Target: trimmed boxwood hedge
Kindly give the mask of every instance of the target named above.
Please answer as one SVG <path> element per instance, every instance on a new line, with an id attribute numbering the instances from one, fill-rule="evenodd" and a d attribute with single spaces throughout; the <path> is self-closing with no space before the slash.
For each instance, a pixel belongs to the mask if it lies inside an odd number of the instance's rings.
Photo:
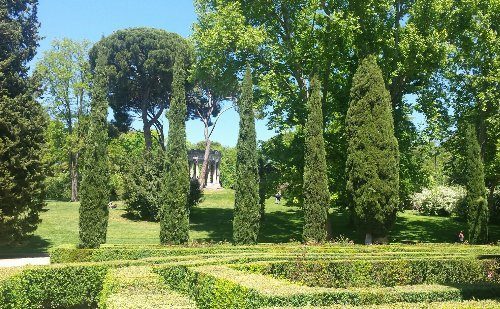
<path id="1" fill-rule="evenodd" d="M 180 294 L 167 288 L 159 275 L 151 271 L 150 266 L 133 266 L 114 269 L 110 269 L 104 281 L 102 290 L 100 295 L 99 308 L 115 309 L 132 308 L 196 308 L 196 304 L 186 296 Z"/>
<path id="2" fill-rule="evenodd" d="M 102 283 L 108 267 L 99 265 L 93 265 L 91 266 L 73 266 L 39 267 L 27 268 L 0 282 L 0 308 L 67 308 L 83 306 L 95 307 L 97 303 L 99 294 L 102 288 Z"/>
<path id="3" fill-rule="evenodd" d="M 465 259 L 413 259 L 379 260 L 319 261 L 303 261 L 299 260 L 292 262 L 263 263 L 238 266 L 239 269 L 270 275 L 276 278 L 288 279 L 310 286 L 333 287 L 339 288 L 406 285 L 427 284 L 464 284 L 500 282 L 500 262 L 496 260 L 482 260 L 467 258 Z"/>
<path id="4" fill-rule="evenodd" d="M 200 308 L 212 308 L 216 306 L 220 308 L 258 308 L 262 306 L 302 306 L 309 305 L 318 306 L 335 304 L 366 305 L 402 302 L 416 303 L 420 302 L 457 301 L 467 298 L 490 298 L 499 295 L 500 289 L 498 285 L 485 284 L 461 286 L 423 285 L 388 287 L 339 289 L 335 288 L 310 287 L 298 285 L 285 280 L 280 280 L 263 275 L 242 272 L 225 266 L 213 265 L 190 268 L 183 266 L 156 266 L 156 272 L 160 273 L 170 287 L 191 296 Z"/>
<path id="5" fill-rule="evenodd" d="M 73 246 L 60 247 L 53 250 L 51 258 L 53 262 L 62 263 L 49 266 L 4 270 L 0 269 L 0 308 L 78 308 L 87 307 L 116 308 L 191 307 L 212 308 L 254 308 L 265 306 L 373 305 L 398 303 L 439 302 L 447 301 L 453 303 L 472 298 L 494 298 L 500 296 L 499 275 L 500 246 L 432 245 L 395 245 L 379 246 L 321 245 L 308 246 L 293 244 L 243 246 L 194 244 L 189 246 L 119 245 L 106 245 L 99 249 L 77 249 Z"/>
<path id="6" fill-rule="evenodd" d="M 500 256 L 500 246 L 467 246 L 455 244 L 393 245 L 364 246 L 360 245 L 340 245 L 332 244 L 312 246 L 306 246 L 292 243 L 290 244 L 262 244 L 251 246 L 234 246 L 226 244 L 194 244 L 187 246 L 125 245 L 104 245 L 97 249 L 79 249 L 74 246 L 60 246 L 51 250 L 51 262 L 56 263 L 85 262 L 96 262 L 116 260 L 134 260 L 155 257 L 162 257 L 186 255 L 212 255 L 219 254 L 223 255 L 234 254 L 259 254 L 263 257 L 268 254 L 280 254 L 286 256 L 304 256 L 308 258 L 351 259 L 359 258 L 363 259 L 376 258 L 393 259 L 404 258 L 434 258 L 457 257 Z"/>

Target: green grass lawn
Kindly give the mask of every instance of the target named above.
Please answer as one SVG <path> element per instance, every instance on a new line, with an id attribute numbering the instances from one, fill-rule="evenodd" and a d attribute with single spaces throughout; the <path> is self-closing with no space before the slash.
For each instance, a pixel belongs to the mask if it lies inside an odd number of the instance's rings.
<path id="1" fill-rule="evenodd" d="M 60 202 L 49 202 L 46 208 L 41 214 L 42 222 L 35 233 L 24 242 L 14 246 L 0 246 L 0 257 L 42 253 L 46 252 L 51 247 L 63 244 L 76 244 L 78 240 L 78 203 Z M 205 200 L 192 210 L 190 236 L 192 241 L 209 242 L 230 241 L 232 237 L 232 214 L 234 195 L 233 190 L 224 190 L 210 191 L 206 190 L 205 195 Z M 397 221 L 390 234 L 390 241 L 395 242 L 411 241 L 420 242 L 436 242 L 449 243 L 455 241 L 457 233 L 461 230 L 466 230 L 465 225 L 452 218 L 421 216 L 412 211 L 407 211 L 399 214 Z M 259 242 L 270 242 L 275 243 L 301 239 L 302 225 L 302 216 L 300 208 L 274 204 L 274 199 L 266 200 L 266 213 L 260 233 Z M 135 221 L 128 218 L 122 206 L 115 209 L 111 209 L 107 239 L 109 244 L 159 244 L 159 224 L 154 222 Z M 364 237 L 350 226 L 347 214 L 336 211 L 331 213 L 333 237 L 337 239 L 341 236 L 347 237 L 357 243 L 362 243 Z M 500 226 L 490 226 L 490 238 L 495 241 L 500 239 Z"/>

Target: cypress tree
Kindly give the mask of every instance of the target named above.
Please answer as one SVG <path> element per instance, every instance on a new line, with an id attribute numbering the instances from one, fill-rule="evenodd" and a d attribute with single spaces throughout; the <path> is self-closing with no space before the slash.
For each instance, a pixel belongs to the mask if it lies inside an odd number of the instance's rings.
<path id="1" fill-rule="evenodd" d="M 9 243 L 20 239 L 35 230 L 39 222 L 39 211 L 44 207 L 44 170 L 42 162 L 42 151 L 45 145 L 44 132 L 47 123 L 43 109 L 34 98 L 36 86 L 27 77 L 28 68 L 26 65 L 34 56 L 39 38 L 38 34 L 37 5 L 37 0 L 20 0 L 18 1 L 0 1 L 0 136 L 0 242 Z"/>
<path id="2" fill-rule="evenodd" d="M 386 88 L 381 71 L 377 64 L 375 56 L 369 56 L 360 63 L 353 79 L 348 110 L 346 120 L 346 126 L 348 143 L 346 169 L 347 175 L 347 191 L 357 225 L 366 235 L 365 243 L 371 243 L 372 237 L 384 237 L 395 220 L 398 204 L 399 160 L 398 142 L 394 134 L 394 128 L 390 95 Z"/>
<path id="3" fill-rule="evenodd" d="M 486 198 L 486 192 L 484 180 L 484 170 L 481 158 L 480 147 L 477 138 L 475 129 L 473 125 L 468 125 L 466 129 L 466 155 L 465 176 L 467 193 L 464 202 L 467 210 L 468 236 L 470 244 L 486 243 L 488 236 L 488 206 Z"/>
<path id="4" fill-rule="evenodd" d="M 186 75 L 183 63 L 179 55 L 174 64 L 173 72 L 172 99 L 168 116 L 169 125 L 166 155 L 166 168 L 163 192 L 163 202 L 161 210 L 160 229 L 160 240 L 162 244 L 177 244 L 186 243 L 189 238 L 189 216 L 188 197 L 190 188 L 187 151 L 185 117 L 187 108 L 186 104 L 185 87 Z"/>
<path id="5" fill-rule="evenodd" d="M 307 242 L 321 242 L 325 240 L 327 236 L 327 217 L 330 197 L 329 195 L 327 174 L 326 155 L 323 134 L 323 119 L 321 97 L 321 84 L 316 76 L 311 79 L 311 93 L 307 105 L 308 115 L 305 126 L 304 175 L 303 173 L 304 215 L 303 240 Z"/>
<path id="6" fill-rule="evenodd" d="M 237 145 L 236 171 L 235 192 L 235 205 L 233 225 L 233 239 L 236 244 L 247 244 L 256 243 L 259 231 L 260 223 L 260 214 L 261 208 L 259 202 L 259 182 L 257 152 L 255 121 L 253 107 L 253 88 L 251 71 L 248 66 L 242 84 L 242 91 L 240 99 L 238 103 L 238 109 L 240 117 L 239 128 L 239 133 Z"/>
<path id="7" fill-rule="evenodd" d="M 105 58 L 101 55 L 98 59 L 94 72 L 93 79 L 93 85 L 91 95 L 91 107 L 88 133 L 86 137 L 83 155 L 82 177 L 80 195 L 81 200 L 79 212 L 79 231 L 80 247 L 87 248 L 95 248 L 106 242 L 106 238 L 109 212 L 108 207 L 110 192 L 110 179 L 107 152 L 108 133 L 107 116 L 108 103 L 107 100 L 107 79 L 105 69 Z"/>

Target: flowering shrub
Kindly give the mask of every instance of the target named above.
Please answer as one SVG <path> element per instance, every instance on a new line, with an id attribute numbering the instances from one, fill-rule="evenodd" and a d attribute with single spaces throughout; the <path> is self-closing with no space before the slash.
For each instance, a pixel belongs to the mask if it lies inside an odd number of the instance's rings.
<path id="1" fill-rule="evenodd" d="M 421 193 L 415 193 L 412 197 L 412 207 L 419 212 L 426 215 L 448 216 L 455 212 L 460 202 L 464 197 L 466 192 L 464 188 L 457 186 L 437 186 L 437 187 L 430 189 L 425 188 Z"/>

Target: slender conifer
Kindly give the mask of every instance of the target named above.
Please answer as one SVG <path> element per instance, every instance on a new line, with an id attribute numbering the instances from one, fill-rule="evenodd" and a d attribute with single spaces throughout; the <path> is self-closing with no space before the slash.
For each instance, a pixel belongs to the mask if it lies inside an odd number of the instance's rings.
<path id="1" fill-rule="evenodd" d="M 186 74 L 182 57 L 178 56 L 174 63 L 173 74 L 173 83 L 172 87 L 173 91 L 168 117 L 169 124 L 166 157 L 166 168 L 163 192 L 163 203 L 160 216 L 160 240 L 162 244 L 179 244 L 186 243 L 189 238 L 189 215 L 188 198 L 190 187 L 186 138 L 186 130 L 185 119 L 187 107 L 186 104 L 186 94 L 185 90 Z"/>
<path id="2" fill-rule="evenodd" d="M 395 137 L 390 95 L 385 86 L 382 74 L 374 56 L 367 56 L 360 64 L 354 76 L 351 91 L 351 96 L 346 121 L 348 143 L 346 168 L 347 172 L 347 191 L 351 205 L 358 227 L 367 234 L 365 243 L 371 243 L 372 237 L 381 238 L 386 236 L 389 229 L 395 220 L 398 207 L 399 159 L 398 143 Z"/>
<path id="3" fill-rule="evenodd" d="M 305 127 L 304 176 L 303 174 L 304 214 L 303 240 L 307 242 L 321 242 L 325 240 L 327 236 L 327 217 L 330 197 L 329 193 L 328 184 L 326 158 L 326 153 L 323 135 L 323 119 L 321 97 L 321 85 L 317 77 L 313 77 L 310 84 L 311 92 L 307 105 L 308 115 Z"/>
<path id="4" fill-rule="evenodd" d="M 259 203 L 259 180 L 256 139 L 255 122 L 253 107 L 253 88 L 251 71 L 248 66 L 243 80 L 241 97 L 238 103 L 238 109 L 240 117 L 239 128 L 239 135 L 237 145 L 236 174 L 235 189 L 235 205 L 233 225 L 233 238 L 235 243 L 240 244 L 245 244 L 256 243 L 259 231 L 260 223 L 260 215 L 261 207 Z"/>

